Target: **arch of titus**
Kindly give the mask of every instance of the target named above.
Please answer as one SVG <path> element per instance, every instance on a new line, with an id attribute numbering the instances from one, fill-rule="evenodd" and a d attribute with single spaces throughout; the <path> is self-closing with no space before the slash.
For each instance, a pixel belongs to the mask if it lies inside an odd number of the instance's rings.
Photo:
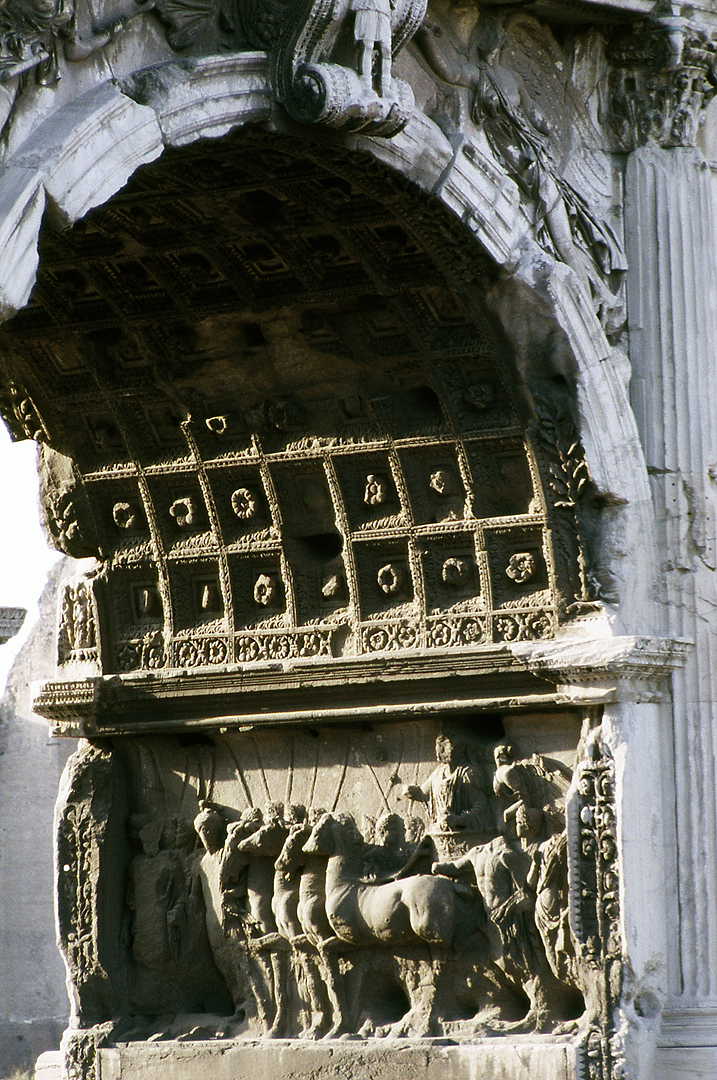
<path id="1" fill-rule="evenodd" d="M 717 92 L 717 12 L 707 0 L 688 6 L 644 0 L 531 0 L 509 4 L 407 0 L 10 0 L 0 8 L 0 409 L 15 438 L 39 441 L 44 523 L 56 547 L 81 562 L 60 590 L 55 677 L 37 688 L 35 709 L 56 736 L 81 738 L 62 778 L 55 817 L 57 927 L 73 1014 L 61 1048 L 65 1080 L 229 1080 L 349 1076 L 354 1080 L 658 1080 L 717 1076 L 717 801 L 714 699 L 716 417 L 713 382 L 717 315 L 713 97 Z"/>

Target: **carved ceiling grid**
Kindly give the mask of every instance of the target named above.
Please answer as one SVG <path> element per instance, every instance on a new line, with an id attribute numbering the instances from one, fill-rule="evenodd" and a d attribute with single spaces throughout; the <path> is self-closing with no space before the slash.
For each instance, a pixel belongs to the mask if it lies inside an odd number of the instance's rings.
<path id="1" fill-rule="evenodd" d="M 139 172 L 121 195 L 58 239 L 43 234 L 39 279 L 31 304 L 0 332 L 6 367 L 16 381 L 6 388 L 6 405 L 24 434 L 31 420 L 44 425 L 51 446 L 73 458 L 75 493 L 63 492 L 55 515 L 59 542 L 101 557 L 92 601 L 103 670 L 206 665 L 318 655 L 337 656 L 410 648 L 467 647 L 552 634 L 574 586 L 559 582 L 551 548 L 558 515 L 544 492 L 546 464 L 527 429 L 530 413 L 510 372 L 508 348 L 488 316 L 467 310 L 449 283 L 453 277 L 482 281 L 488 264 L 462 250 L 455 224 L 442 226 L 400 182 L 386 184 L 384 171 L 336 160 L 329 167 L 278 153 L 250 133 L 242 142 L 171 154 Z M 236 183 L 229 168 L 215 190 L 210 179 L 221 156 L 240 164 Z M 575 537 L 566 541 L 576 564 Z M 66 648 L 62 661 L 79 658 Z"/>

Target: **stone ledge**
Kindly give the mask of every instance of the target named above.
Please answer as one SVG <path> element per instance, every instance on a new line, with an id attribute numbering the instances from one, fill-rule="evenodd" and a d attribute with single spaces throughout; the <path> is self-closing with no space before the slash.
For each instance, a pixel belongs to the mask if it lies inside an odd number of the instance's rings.
<path id="1" fill-rule="evenodd" d="M 21 628 L 27 613 L 24 608 L 5 607 L 7 608 L 0 608 L 0 644 L 3 644 L 16 635 Z"/>
<path id="2" fill-rule="evenodd" d="M 98 1050 L 98 1080 L 193 1080 L 210 1075 L 213 1080 L 306 1080 L 334 1080 L 338 1076 L 350 1076 L 352 1080 L 381 1080 L 390 1075 L 391 1080 L 474 1080 L 478 1076 L 485 1080 L 577 1080 L 576 1050 L 573 1045 L 537 1038 L 525 1037 L 509 1040 L 495 1039 L 468 1046 L 427 1044 L 394 1040 L 373 1045 L 365 1042 L 349 1042 L 328 1047 L 299 1045 L 296 1041 L 254 1042 L 221 1044 L 193 1043 L 130 1044 Z"/>
<path id="3" fill-rule="evenodd" d="M 698 1048 L 713 1047 L 717 1048 L 717 1003 L 713 1002 L 707 1005 L 667 1009 L 662 1012 L 660 1034 L 658 1038 L 658 1047 L 663 1048 L 693 1047 Z"/>
<path id="4" fill-rule="evenodd" d="M 34 1080 L 61 1080 L 62 1074 L 62 1060 L 63 1056 L 60 1051 L 47 1051 L 40 1055 L 36 1062 L 34 1074 Z"/>

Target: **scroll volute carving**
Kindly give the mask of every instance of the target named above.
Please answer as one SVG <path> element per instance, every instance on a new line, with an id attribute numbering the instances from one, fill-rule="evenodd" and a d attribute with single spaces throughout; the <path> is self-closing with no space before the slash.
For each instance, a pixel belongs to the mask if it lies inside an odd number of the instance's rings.
<path id="1" fill-rule="evenodd" d="M 78 476 L 71 459 L 43 444 L 40 453 L 40 475 L 41 503 L 44 527 L 53 546 L 76 559 L 99 555 L 99 542 L 96 535 L 91 507 L 84 485 Z"/>
<path id="2" fill-rule="evenodd" d="M 419 27 L 425 14 L 426 0 L 307 0 L 293 8 L 277 41 L 273 60 L 275 87 L 279 99 L 294 119 L 302 123 L 317 123 L 390 138 L 404 127 L 414 105 L 413 93 L 407 83 L 392 74 L 392 61 Z"/>

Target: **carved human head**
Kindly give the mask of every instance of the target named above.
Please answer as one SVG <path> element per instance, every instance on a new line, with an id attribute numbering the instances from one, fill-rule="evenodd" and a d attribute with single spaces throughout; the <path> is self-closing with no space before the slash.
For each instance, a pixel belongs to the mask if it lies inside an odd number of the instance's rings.
<path id="1" fill-rule="evenodd" d="M 511 746 L 507 744 L 498 744 L 494 750 L 494 759 L 497 766 L 506 765 L 511 763 L 513 759 L 513 750 Z"/>
<path id="2" fill-rule="evenodd" d="M 274 822 L 283 821 L 284 815 L 284 804 L 281 802 L 269 802 L 266 806 L 265 817 L 267 822 Z"/>
<path id="3" fill-rule="evenodd" d="M 436 758 L 438 762 L 449 765 L 454 767 L 465 755 L 465 747 L 463 741 L 454 734 L 444 731 L 437 736 L 436 743 Z"/>
<path id="4" fill-rule="evenodd" d="M 304 823 L 307 819 L 307 811 L 305 806 L 301 804 L 289 804 L 286 809 L 285 821 L 289 825 L 294 825 Z"/>
<path id="5" fill-rule="evenodd" d="M 405 830 L 404 823 L 400 815 L 393 813 L 384 813 L 378 820 L 376 825 L 375 832 L 376 842 L 381 845 L 386 846 L 399 846 L 405 842 Z"/>
<path id="6" fill-rule="evenodd" d="M 208 804 L 200 801 L 200 812 L 194 820 L 194 827 L 208 853 L 213 854 L 222 848 L 226 837 L 227 825 L 225 818 Z"/>
<path id="7" fill-rule="evenodd" d="M 263 815 L 261 809 L 258 807 L 248 807 L 241 813 L 240 821 L 242 825 L 261 825 L 263 821 Z"/>

